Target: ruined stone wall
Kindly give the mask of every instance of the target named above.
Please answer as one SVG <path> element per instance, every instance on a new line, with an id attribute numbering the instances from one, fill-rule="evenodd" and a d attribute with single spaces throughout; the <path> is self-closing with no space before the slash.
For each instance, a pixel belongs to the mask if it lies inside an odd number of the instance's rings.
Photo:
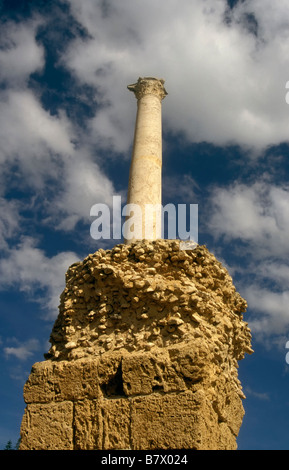
<path id="1" fill-rule="evenodd" d="M 44 361 L 34 365 L 24 389 L 24 397 L 27 404 L 21 427 L 21 449 L 234 449 L 244 413 L 242 402 L 244 397 L 237 371 L 239 361 L 252 352 L 250 330 L 242 318 L 247 304 L 236 291 L 228 272 L 204 246 L 198 246 L 193 250 L 180 250 L 179 241 L 158 240 L 153 242 L 137 242 L 130 245 L 117 245 L 111 250 L 100 250 L 70 267 L 67 273 L 66 286 L 60 300 L 59 313 L 51 334 L 51 347 Z"/>

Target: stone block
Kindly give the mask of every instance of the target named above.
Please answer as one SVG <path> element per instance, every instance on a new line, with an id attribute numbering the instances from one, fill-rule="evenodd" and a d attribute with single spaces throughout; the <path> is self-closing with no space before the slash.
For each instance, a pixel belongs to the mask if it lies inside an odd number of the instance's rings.
<path id="1" fill-rule="evenodd" d="M 22 422 L 21 431 L 21 439 L 20 450 L 73 450 L 73 404 L 70 402 L 62 402 L 60 403 L 53 403 L 31 404 L 27 405 Z"/>
<path id="2" fill-rule="evenodd" d="M 216 438 L 218 435 L 218 423 L 217 418 L 202 393 L 187 391 L 186 392 L 165 394 L 155 393 L 151 395 L 132 398 L 131 427 L 132 449 L 192 449 L 199 450 L 216 448 Z"/>
<path id="3" fill-rule="evenodd" d="M 119 449 L 131 449 L 130 434 L 130 400 L 126 398 L 116 398 L 114 399 L 104 399 L 102 403 L 102 416 L 103 436 L 102 449 L 106 450 Z"/>
<path id="4" fill-rule="evenodd" d="M 168 351 L 159 351 L 158 355 L 149 352 L 137 353 L 130 355 L 124 356 L 122 363 L 122 368 L 123 388 L 126 395 L 130 396 L 142 394 L 149 394 L 155 391 L 171 392 L 172 391 L 182 391 L 186 389 L 186 384 L 182 377 L 177 372 L 171 362 Z"/>
<path id="5" fill-rule="evenodd" d="M 74 415 L 75 447 L 76 450 L 97 450 L 102 449 L 103 431 L 102 420 L 102 416 L 100 404 L 100 400 L 83 400 L 75 403 Z"/>
<path id="6" fill-rule="evenodd" d="M 24 399 L 26 403 L 49 403 L 54 401 L 77 400 L 87 398 L 97 398 L 99 395 L 97 361 L 75 361 L 74 362 L 62 361 L 58 362 L 48 361 L 41 362 L 34 364 L 30 375 L 24 387 Z"/>
<path id="7" fill-rule="evenodd" d="M 113 399 L 85 400 L 75 403 L 74 421 L 75 437 L 75 450 L 93 450 L 130 449 L 130 403 L 128 399 L 118 398 Z"/>

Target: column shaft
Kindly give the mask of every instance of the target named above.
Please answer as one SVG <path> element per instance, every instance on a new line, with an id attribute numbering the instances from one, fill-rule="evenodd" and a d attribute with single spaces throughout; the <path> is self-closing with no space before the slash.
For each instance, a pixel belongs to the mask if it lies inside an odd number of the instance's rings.
<path id="1" fill-rule="evenodd" d="M 136 94 L 138 101 L 133 150 L 128 187 L 128 193 L 127 204 L 136 204 L 141 209 L 133 215 L 134 224 L 138 224 L 138 230 L 133 226 L 135 237 L 131 239 L 127 233 L 126 243 L 128 243 L 135 239 L 156 239 L 161 237 L 161 212 L 160 208 L 162 200 L 162 121 L 161 102 L 166 93 L 163 87 L 163 80 L 150 79 L 139 79 L 138 83 L 127 87 Z"/>

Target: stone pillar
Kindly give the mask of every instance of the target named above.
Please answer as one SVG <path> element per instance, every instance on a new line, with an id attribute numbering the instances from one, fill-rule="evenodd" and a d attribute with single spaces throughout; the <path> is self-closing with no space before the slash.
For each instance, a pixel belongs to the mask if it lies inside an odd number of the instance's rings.
<path id="1" fill-rule="evenodd" d="M 137 99 L 137 112 L 133 150 L 128 187 L 128 194 L 127 203 L 137 205 L 138 209 L 133 213 L 132 218 L 134 225 L 132 228 L 134 235 L 131 239 L 128 224 L 126 224 L 126 232 L 124 236 L 126 243 L 140 239 L 148 239 L 153 240 L 161 237 L 161 214 L 160 207 L 162 200 L 161 192 L 162 180 L 161 176 L 162 166 L 162 132 L 161 103 L 167 94 L 164 85 L 164 80 L 148 77 L 143 78 L 139 78 L 137 83 L 128 86 L 129 90 L 134 92 Z M 149 208 L 148 205 L 155 206 Z"/>

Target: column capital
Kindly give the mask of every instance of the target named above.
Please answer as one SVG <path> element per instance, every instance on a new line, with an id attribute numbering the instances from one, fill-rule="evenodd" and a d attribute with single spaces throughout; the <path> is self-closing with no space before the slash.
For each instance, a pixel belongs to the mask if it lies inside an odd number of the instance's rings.
<path id="1" fill-rule="evenodd" d="M 165 90 L 164 86 L 165 80 L 151 77 L 140 77 L 136 83 L 128 86 L 127 88 L 134 93 L 137 99 L 141 99 L 144 95 L 148 94 L 152 94 L 156 96 L 161 100 L 163 100 L 167 94 L 166 90 Z"/>

